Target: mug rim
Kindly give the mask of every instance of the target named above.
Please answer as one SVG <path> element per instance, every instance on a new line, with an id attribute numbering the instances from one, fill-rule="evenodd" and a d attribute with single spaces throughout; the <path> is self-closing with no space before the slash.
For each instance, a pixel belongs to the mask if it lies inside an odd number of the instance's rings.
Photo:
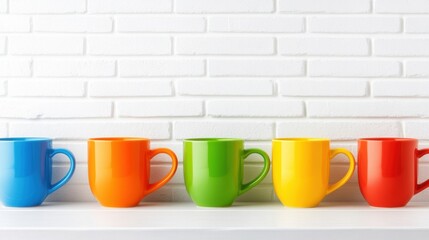
<path id="1" fill-rule="evenodd" d="M 371 137 L 369 138 L 359 138 L 358 141 L 375 142 L 399 142 L 414 141 L 418 141 L 418 139 L 414 138 L 410 138 L 392 137 Z"/>
<path id="2" fill-rule="evenodd" d="M 311 138 L 300 137 L 296 138 L 276 138 L 272 139 L 273 143 L 274 141 L 281 142 L 327 142 L 325 141 L 330 142 L 330 139 L 326 138 Z"/>
<path id="3" fill-rule="evenodd" d="M 131 137 L 99 137 L 95 138 L 89 138 L 88 141 L 101 142 L 124 142 L 141 141 L 148 141 L 151 139 L 147 138 Z"/>
<path id="4" fill-rule="evenodd" d="M 11 137 L 9 138 L 0 138 L 0 142 L 39 142 L 48 141 L 52 141 L 52 139 L 51 138 L 39 137 Z"/>
<path id="5" fill-rule="evenodd" d="M 239 141 L 243 142 L 244 141 L 243 139 L 235 138 L 189 138 L 182 141 L 187 142 L 191 142 L 195 143 L 200 142 L 232 142 Z"/>

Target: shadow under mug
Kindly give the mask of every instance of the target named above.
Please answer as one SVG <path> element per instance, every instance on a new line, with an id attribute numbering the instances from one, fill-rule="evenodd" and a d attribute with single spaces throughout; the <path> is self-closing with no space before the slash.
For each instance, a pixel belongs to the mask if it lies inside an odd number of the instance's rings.
<path id="1" fill-rule="evenodd" d="M 262 181 L 268 173 L 270 165 L 270 160 L 268 155 L 263 151 L 259 149 L 244 149 L 244 141 L 240 139 L 222 138 L 201 138 L 199 139 L 188 139 L 184 140 L 184 174 L 186 190 L 195 204 L 199 206 L 210 207 L 224 207 L 232 205 L 236 198 L 254 187 Z M 254 153 L 261 155 L 264 160 L 264 165 L 260 174 L 253 180 L 243 185 L 244 159 Z"/>
<path id="2" fill-rule="evenodd" d="M 144 197 L 165 185 L 174 175 L 177 169 L 178 161 L 174 152 L 166 148 L 150 149 L 150 140 L 145 138 L 93 138 L 88 140 L 88 172 L 90 187 L 93 194 L 101 205 L 109 207 L 130 207 L 137 206 Z M 150 162 L 153 157 L 163 153 L 169 155 L 172 160 L 172 165 L 168 174 L 156 183 L 149 183 L 150 177 Z"/>
<path id="3" fill-rule="evenodd" d="M 377 207 L 401 207 L 406 205 L 414 195 L 429 187 L 429 179 L 420 184 L 417 183 L 418 175 L 418 159 L 429 153 L 429 148 L 417 150 L 418 140 L 410 138 L 363 138 L 358 140 L 358 176 L 360 191 L 369 205 Z"/>
<path id="4" fill-rule="evenodd" d="M 52 149 L 52 140 L 47 138 L 0 138 L 0 199 L 4 205 L 12 207 L 26 207 L 39 205 L 45 200 L 47 196 L 60 188 L 70 180 L 75 170 L 75 159 L 71 152 L 65 149 Z M 70 168 L 66 175 L 55 184 L 51 184 L 52 176 L 52 158 L 57 154 L 64 154 L 70 159 Z"/>
<path id="5" fill-rule="evenodd" d="M 330 143 L 329 139 L 312 138 L 279 138 L 273 140 L 273 181 L 275 192 L 282 204 L 289 207 L 315 207 L 322 201 L 325 196 L 336 190 L 346 183 L 352 177 L 355 167 L 355 161 L 351 152 L 346 149 L 339 148 L 337 149 L 330 149 Z M 344 177 L 334 184 L 329 185 L 330 167 L 330 162 L 337 154 L 343 154 L 347 156 L 349 160 L 349 168 Z"/>

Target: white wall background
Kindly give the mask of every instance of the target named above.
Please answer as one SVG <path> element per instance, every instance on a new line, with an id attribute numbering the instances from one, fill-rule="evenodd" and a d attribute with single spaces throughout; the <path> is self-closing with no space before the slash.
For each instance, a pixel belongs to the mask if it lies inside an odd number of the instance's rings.
<path id="1" fill-rule="evenodd" d="M 429 1 L 422 0 L 0 0 L 0 136 L 43 136 L 55 138 L 55 145 L 72 149 L 79 163 L 74 178 L 67 186 L 51 196 L 51 200 L 66 201 L 93 201 L 87 182 L 86 155 L 86 138 L 105 136 L 135 136 L 152 138 L 154 147 L 163 146 L 170 147 L 182 158 L 181 140 L 190 137 L 239 137 L 247 140 L 247 146 L 260 147 L 271 152 L 271 138 L 303 136 L 332 138 L 334 147 L 345 147 L 356 152 L 356 138 L 374 136 L 403 136 L 420 138 L 422 147 L 429 142 L 429 20 Z M 147 201 L 189 201 L 183 185 L 182 167 L 167 186 L 148 197 Z M 270 175 L 261 185 L 241 197 L 241 201 L 275 201 Z M 355 176 L 346 186 L 328 197 L 326 201 L 362 201 Z M 169 170 L 168 158 L 158 158 L 153 164 L 154 180 Z M 345 159 L 337 158 L 332 167 L 332 180 L 338 179 L 346 170 Z M 258 157 L 252 157 L 246 167 L 247 179 L 259 173 Z M 54 166 L 58 176 L 68 169 L 63 159 Z M 421 165 L 421 179 L 429 177 L 429 160 Z M 422 193 L 414 201 L 429 200 L 429 193 Z"/>

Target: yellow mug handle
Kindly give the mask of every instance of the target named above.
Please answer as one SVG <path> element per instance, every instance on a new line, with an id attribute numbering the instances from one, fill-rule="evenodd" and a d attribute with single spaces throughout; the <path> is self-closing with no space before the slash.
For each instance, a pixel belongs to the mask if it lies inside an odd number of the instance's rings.
<path id="1" fill-rule="evenodd" d="M 331 160 L 337 155 L 342 153 L 348 157 L 350 164 L 349 163 L 349 168 L 347 172 L 344 177 L 337 182 L 332 185 L 328 187 L 326 195 L 330 194 L 331 193 L 339 188 L 343 185 L 352 177 L 355 167 L 355 160 L 353 154 L 348 150 L 343 148 L 339 148 L 337 149 L 332 149 L 330 152 L 330 158 Z"/>

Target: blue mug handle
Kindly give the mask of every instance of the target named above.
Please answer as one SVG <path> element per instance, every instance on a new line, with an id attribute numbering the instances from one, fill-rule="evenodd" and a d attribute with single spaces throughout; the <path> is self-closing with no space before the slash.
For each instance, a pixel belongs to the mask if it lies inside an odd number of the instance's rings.
<path id="1" fill-rule="evenodd" d="M 67 156 L 69 158 L 70 162 L 70 166 L 69 170 L 65 176 L 60 180 L 56 183 L 50 186 L 50 188 L 48 191 L 48 195 L 51 194 L 60 188 L 70 180 L 75 170 L 75 159 L 72 153 L 69 151 L 65 149 L 53 149 L 49 156 L 50 157 L 52 163 L 52 158 L 57 154 L 63 154 Z"/>

